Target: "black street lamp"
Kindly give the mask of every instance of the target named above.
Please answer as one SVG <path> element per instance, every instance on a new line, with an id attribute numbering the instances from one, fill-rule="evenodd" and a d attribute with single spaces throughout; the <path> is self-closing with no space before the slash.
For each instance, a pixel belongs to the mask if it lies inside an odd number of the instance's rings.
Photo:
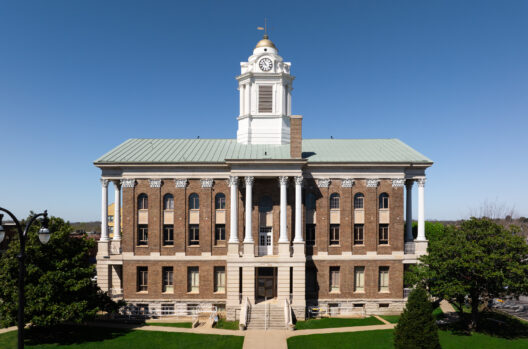
<path id="1" fill-rule="evenodd" d="M 15 223 L 19 237 L 20 245 L 20 251 L 17 257 L 19 261 L 19 281 L 18 279 L 19 293 L 18 320 L 18 348 L 20 349 L 24 348 L 24 333 L 23 333 L 25 325 L 24 320 L 24 278 L 26 270 L 25 269 L 25 246 L 28 232 L 30 227 L 39 217 L 43 217 L 42 222 L 42 226 L 38 232 L 41 243 L 46 244 L 50 238 L 50 232 L 48 228 L 48 222 L 49 224 L 47 209 L 42 213 L 33 215 L 27 222 L 23 231 L 22 226 L 16 217 L 8 210 L 0 207 L 0 211 L 7 213 Z M 5 236 L 5 230 L 2 224 L 3 214 L 0 214 L 0 243 L 2 242 Z"/>

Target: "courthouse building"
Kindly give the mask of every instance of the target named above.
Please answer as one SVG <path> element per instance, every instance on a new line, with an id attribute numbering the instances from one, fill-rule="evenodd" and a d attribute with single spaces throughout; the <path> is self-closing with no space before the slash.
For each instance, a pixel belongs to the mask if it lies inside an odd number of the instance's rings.
<path id="1" fill-rule="evenodd" d="M 367 314 L 401 312 L 405 302 L 403 275 L 406 266 L 417 262 L 418 256 L 426 252 L 427 243 L 424 232 L 424 196 L 425 170 L 433 164 L 431 160 L 397 139 L 302 139 L 303 116 L 291 114 L 293 81 L 290 62 L 284 62 L 273 42 L 265 36 L 256 46 L 247 62 L 241 62 L 241 74 L 237 76 L 240 104 L 237 136 L 233 139 L 129 139 L 96 160 L 95 165 L 102 170 L 102 235 L 98 246 L 97 269 L 99 287 L 142 309 L 178 309 L 199 305 L 213 305 L 226 310 L 229 320 L 239 316 L 242 305 L 248 303 L 256 307 L 260 303 L 289 304 L 297 319 L 304 319 L 308 306 L 353 307 Z M 114 223 L 113 238 L 108 235 L 108 182 L 113 182 L 115 189 Z M 412 234 L 412 189 L 415 182 L 418 192 L 418 234 L 415 240 Z M 304 122 L 314 126 L 332 116 L 307 114 Z"/>

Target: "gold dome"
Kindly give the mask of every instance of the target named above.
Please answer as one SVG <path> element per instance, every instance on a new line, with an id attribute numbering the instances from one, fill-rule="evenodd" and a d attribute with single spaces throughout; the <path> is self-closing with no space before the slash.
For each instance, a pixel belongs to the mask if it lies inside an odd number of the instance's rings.
<path id="1" fill-rule="evenodd" d="M 260 40 L 257 44 L 255 48 L 266 47 L 276 48 L 273 42 L 270 40 L 269 39 L 268 35 L 264 35 L 262 40 Z"/>

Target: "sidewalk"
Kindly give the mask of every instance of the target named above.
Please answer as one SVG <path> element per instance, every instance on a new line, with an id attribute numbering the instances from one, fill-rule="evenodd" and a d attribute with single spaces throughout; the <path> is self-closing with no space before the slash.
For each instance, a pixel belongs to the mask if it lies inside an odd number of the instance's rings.
<path id="1" fill-rule="evenodd" d="M 0 334 L 8 332 L 15 331 L 17 330 L 17 327 L 15 326 L 11 326 L 13 327 L 4 328 L 0 329 Z"/>

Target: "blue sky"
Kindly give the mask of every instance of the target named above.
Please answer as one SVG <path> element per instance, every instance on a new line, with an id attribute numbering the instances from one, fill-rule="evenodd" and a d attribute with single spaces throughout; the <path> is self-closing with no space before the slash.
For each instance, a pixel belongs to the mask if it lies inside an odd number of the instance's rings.
<path id="1" fill-rule="evenodd" d="M 50 213 L 74 221 L 100 219 L 100 172 L 91 162 L 128 138 L 236 138 L 238 99 L 235 76 L 240 72 L 239 62 L 246 60 L 262 34 L 255 29 L 269 17 L 270 36 L 286 61 L 291 61 L 295 78 L 291 112 L 304 115 L 304 138 L 399 138 L 435 161 L 435 165 L 429 170 L 426 191 L 426 219 L 455 219 L 464 217 L 488 199 L 516 209 L 519 215 L 528 216 L 527 186 L 528 112 L 528 1 L 297 1 L 56 1 L 1 1 L 0 6 L 0 146 L 3 155 L 0 173 L 0 205 L 23 217 L 31 210 L 49 209 Z"/>

